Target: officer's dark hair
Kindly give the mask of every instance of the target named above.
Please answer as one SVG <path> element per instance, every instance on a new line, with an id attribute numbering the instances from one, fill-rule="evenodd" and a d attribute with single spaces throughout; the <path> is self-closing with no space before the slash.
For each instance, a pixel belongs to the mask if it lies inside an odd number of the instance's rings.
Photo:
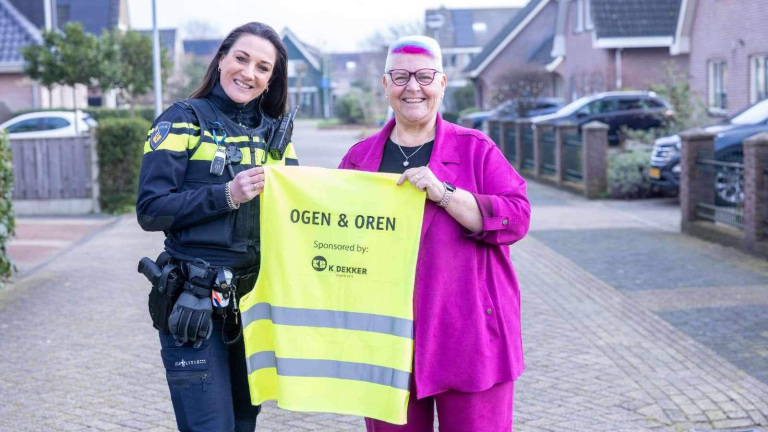
<path id="1" fill-rule="evenodd" d="M 190 98 L 205 98 L 220 80 L 219 62 L 222 57 L 228 54 L 235 42 L 244 34 L 251 34 L 262 38 L 270 42 L 275 48 L 277 57 L 268 86 L 268 91 L 259 97 L 264 98 L 260 103 L 265 113 L 274 118 L 280 118 L 285 114 L 288 91 L 287 62 L 287 50 L 280 37 L 274 29 L 265 24 L 257 22 L 251 22 L 238 27 L 231 31 L 222 42 L 216 54 L 209 64 L 201 86 L 191 94 Z"/>

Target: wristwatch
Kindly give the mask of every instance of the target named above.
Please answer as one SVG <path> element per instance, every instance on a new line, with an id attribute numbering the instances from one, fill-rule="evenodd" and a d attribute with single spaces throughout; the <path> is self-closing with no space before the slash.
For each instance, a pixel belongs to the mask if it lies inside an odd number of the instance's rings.
<path id="1" fill-rule="evenodd" d="M 446 189 L 439 203 L 436 204 L 440 207 L 446 208 L 452 200 L 453 195 L 456 190 L 456 187 L 450 183 L 446 182 L 443 182 L 443 185 Z"/>

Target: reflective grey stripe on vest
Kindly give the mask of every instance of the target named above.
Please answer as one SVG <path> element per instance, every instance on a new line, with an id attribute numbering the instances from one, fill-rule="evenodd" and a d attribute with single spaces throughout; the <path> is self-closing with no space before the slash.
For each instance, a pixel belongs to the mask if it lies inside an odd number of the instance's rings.
<path id="1" fill-rule="evenodd" d="M 280 325 L 315 327 L 333 328 L 373 332 L 413 339 L 413 320 L 391 317 L 382 315 L 339 311 L 281 307 L 273 306 L 268 303 L 259 303 L 241 313 L 244 328 L 254 321 L 265 319 L 270 320 L 274 323 Z"/>
<path id="2" fill-rule="evenodd" d="M 248 374 L 261 369 L 275 367 L 278 375 L 284 376 L 334 378 L 359 381 L 383 385 L 403 390 L 410 390 L 410 373 L 396 369 L 367 364 L 329 360 L 276 358 L 274 351 L 264 351 L 251 355 L 247 360 Z"/>

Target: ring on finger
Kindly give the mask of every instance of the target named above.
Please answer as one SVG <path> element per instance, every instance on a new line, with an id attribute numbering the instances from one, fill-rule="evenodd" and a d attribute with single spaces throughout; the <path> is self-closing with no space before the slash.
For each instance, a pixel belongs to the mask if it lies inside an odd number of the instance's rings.
<path id="1" fill-rule="evenodd" d="M 253 189 L 254 191 L 258 189 L 256 184 L 254 182 L 253 187 Z"/>

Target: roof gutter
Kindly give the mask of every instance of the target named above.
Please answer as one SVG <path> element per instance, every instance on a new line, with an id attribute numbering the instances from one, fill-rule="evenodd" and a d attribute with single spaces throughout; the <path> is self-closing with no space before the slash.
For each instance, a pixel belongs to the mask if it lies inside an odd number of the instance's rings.
<path id="1" fill-rule="evenodd" d="M 0 63 L 0 73 L 23 73 L 24 69 L 24 62 L 15 62 L 11 63 Z"/>
<path id="2" fill-rule="evenodd" d="M 509 33 L 501 43 L 497 45 L 494 49 L 479 66 L 467 74 L 470 78 L 477 78 L 480 73 L 503 51 L 505 47 L 521 33 L 525 28 L 541 11 L 551 0 L 542 0 L 515 28 L 513 31 Z"/>
<path id="3" fill-rule="evenodd" d="M 551 62 L 545 66 L 545 68 L 549 73 L 553 72 L 562 64 L 564 60 L 564 56 L 558 56 Z"/>
<path id="4" fill-rule="evenodd" d="M 593 48 L 604 49 L 633 48 L 650 48 L 671 47 L 674 41 L 674 36 L 653 36 L 651 37 L 636 37 L 614 38 L 596 38 L 593 42 Z"/>

